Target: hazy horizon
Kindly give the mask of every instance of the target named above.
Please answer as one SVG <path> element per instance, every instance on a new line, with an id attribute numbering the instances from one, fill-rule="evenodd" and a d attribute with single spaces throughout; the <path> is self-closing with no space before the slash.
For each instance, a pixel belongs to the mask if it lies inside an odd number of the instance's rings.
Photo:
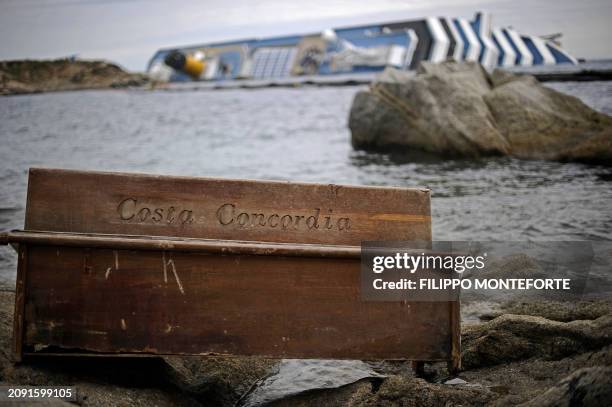
<path id="1" fill-rule="evenodd" d="M 597 59 L 612 57 L 609 22 L 612 17 L 612 2 L 603 0 L 577 2 L 566 0 L 544 0 L 536 2 L 523 0 L 456 0 L 411 1 L 383 0 L 372 2 L 361 0 L 330 2 L 320 0 L 299 3 L 264 0 L 253 4 L 247 0 L 198 2 L 193 0 L 177 2 L 134 0 L 127 1 L 105 0 L 53 0 L 40 2 L 33 0 L 5 0 L 0 3 L 0 60 L 19 59 L 59 58 L 75 54 L 82 58 L 98 58 L 113 61 L 131 70 L 143 71 L 149 59 L 157 49 L 217 41 L 266 36 L 315 32 L 332 27 L 426 17 L 430 16 L 471 17 L 478 11 L 492 12 L 494 26 L 511 26 L 525 34 L 540 35 L 563 32 L 562 43 L 567 51 L 578 58 Z"/>

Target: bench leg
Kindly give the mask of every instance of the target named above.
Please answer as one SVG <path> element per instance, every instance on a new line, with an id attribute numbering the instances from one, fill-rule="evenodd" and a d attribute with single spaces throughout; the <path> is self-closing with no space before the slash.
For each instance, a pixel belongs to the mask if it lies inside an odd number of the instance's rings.
<path id="1" fill-rule="evenodd" d="M 412 368 L 415 374 L 415 376 L 420 377 L 424 377 L 425 371 L 424 366 L 425 368 L 425 362 L 421 361 L 412 361 Z"/>
<path id="2" fill-rule="evenodd" d="M 457 361 L 453 360 L 447 362 L 447 367 L 449 375 L 449 376 L 453 377 L 457 377 L 459 374 L 461 370 L 461 366 L 460 365 Z"/>

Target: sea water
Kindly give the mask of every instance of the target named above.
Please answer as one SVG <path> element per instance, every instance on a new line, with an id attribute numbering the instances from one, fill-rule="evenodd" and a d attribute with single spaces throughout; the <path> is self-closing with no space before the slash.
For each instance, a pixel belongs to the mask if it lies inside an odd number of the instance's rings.
<path id="1" fill-rule="evenodd" d="M 584 164 L 529 161 L 501 157 L 476 160 L 449 160 L 424 157 L 417 153 L 401 154 L 368 153 L 352 150 L 347 125 L 352 98 L 363 87 L 277 88 L 250 90 L 112 90 L 51 93 L 0 98 L 0 231 L 23 227 L 28 168 L 36 166 L 178 175 L 302 181 L 432 188 L 433 237 L 437 240 L 612 240 L 612 169 Z M 331 361 L 285 361 L 278 376 L 272 378 L 250 398 L 248 404 L 321 386 L 316 379 L 323 375 L 338 386 L 375 373 L 362 366 L 358 369 L 349 362 Z M 575 95 L 597 110 L 612 115 L 612 82 L 548 83 L 552 88 Z M 0 283 L 14 285 L 16 256 L 10 248 L 0 246 Z M 291 374 L 300 376 L 300 382 L 287 387 L 276 385 Z"/>

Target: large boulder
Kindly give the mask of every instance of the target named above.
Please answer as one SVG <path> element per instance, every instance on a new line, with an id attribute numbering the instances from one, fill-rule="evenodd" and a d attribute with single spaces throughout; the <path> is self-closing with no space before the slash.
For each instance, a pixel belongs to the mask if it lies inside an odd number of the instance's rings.
<path id="1" fill-rule="evenodd" d="M 593 110 L 576 98 L 543 86 L 532 76 L 519 76 L 496 87 L 482 97 L 493 115 L 496 124 L 511 146 L 511 154 L 520 158 L 571 161 L 600 161 L 612 164 L 612 118 Z"/>
<path id="2" fill-rule="evenodd" d="M 405 151 L 422 151 L 446 156 L 473 157 L 492 155 L 512 155 L 520 158 L 591 162 L 612 164 L 612 118 L 591 109 L 578 99 L 542 86 L 532 76 L 520 76 L 501 71 L 488 74 L 479 64 L 470 62 L 460 63 L 448 62 L 441 64 L 423 63 L 415 75 L 391 69 L 387 70 L 372 83 L 369 90 L 358 92 L 354 99 L 349 119 L 353 147 L 361 149 L 401 149 Z"/>

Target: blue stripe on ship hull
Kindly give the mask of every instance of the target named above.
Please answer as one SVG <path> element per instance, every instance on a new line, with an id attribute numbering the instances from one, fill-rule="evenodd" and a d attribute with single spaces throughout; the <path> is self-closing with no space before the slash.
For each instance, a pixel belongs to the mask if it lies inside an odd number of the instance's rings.
<path id="1" fill-rule="evenodd" d="M 573 61 L 564 54 L 555 48 L 550 46 L 549 44 L 546 44 L 546 46 L 552 54 L 555 59 L 555 63 L 573 63 Z"/>
<path id="2" fill-rule="evenodd" d="M 453 23 L 457 29 L 458 32 L 462 39 L 464 46 L 462 53 L 462 60 L 465 60 L 467 56 L 468 50 L 470 45 L 466 35 L 463 30 L 458 20 L 454 19 L 453 18 Z"/>
<path id="3" fill-rule="evenodd" d="M 501 45 L 498 41 L 495 35 L 492 35 L 492 39 L 499 52 L 497 64 L 498 66 L 502 66 L 505 55 L 504 49 L 503 49 Z"/>
<path id="4" fill-rule="evenodd" d="M 518 48 L 514 42 L 511 37 L 507 32 L 506 29 L 502 29 L 502 32 L 515 52 L 516 58 L 514 64 L 519 66 L 522 60 L 522 55 Z"/>
<path id="5" fill-rule="evenodd" d="M 542 56 L 531 39 L 527 37 L 521 37 L 523 41 L 533 56 L 533 65 L 542 65 L 544 60 Z"/>
<path id="6" fill-rule="evenodd" d="M 470 25 L 471 25 L 480 44 L 480 53 L 478 59 L 479 62 L 482 63 L 484 58 L 484 56 L 486 49 L 484 42 L 482 40 L 479 29 L 480 29 L 480 21 L 478 18 L 477 20 L 471 23 Z"/>

